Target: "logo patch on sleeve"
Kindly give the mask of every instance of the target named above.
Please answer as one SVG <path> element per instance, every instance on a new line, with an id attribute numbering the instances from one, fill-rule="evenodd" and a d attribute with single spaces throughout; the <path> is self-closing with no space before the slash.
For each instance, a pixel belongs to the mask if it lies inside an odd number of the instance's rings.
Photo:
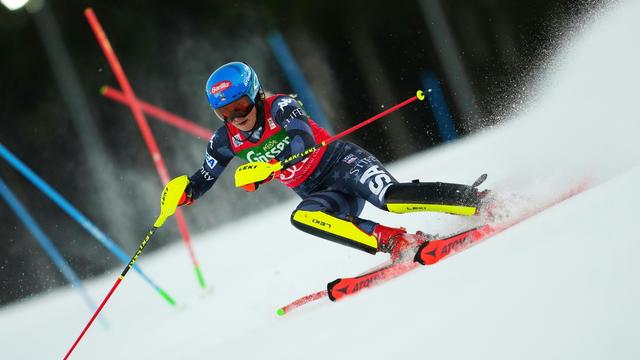
<path id="1" fill-rule="evenodd" d="M 205 153 L 205 160 L 209 168 L 213 169 L 217 163 L 218 161 L 210 155 L 208 154 L 210 153 Z"/>
<path id="2" fill-rule="evenodd" d="M 290 104 L 295 100 L 289 97 L 285 97 L 285 98 L 280 99 L 277 104 L 282 112 L 283 110 L 284 112 L 284 107 L 285 107 Z"/>

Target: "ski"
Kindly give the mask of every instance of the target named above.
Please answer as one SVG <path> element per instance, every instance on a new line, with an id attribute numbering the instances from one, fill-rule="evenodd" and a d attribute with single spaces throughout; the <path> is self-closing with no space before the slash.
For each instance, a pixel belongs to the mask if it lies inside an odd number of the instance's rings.
<path id="1" fill-rule="evenodd" d="M 453 253 L 461 251 L 484 239 L 498 233 L 489 224 L 474 228 L 444 238 L 431 240 L 424 243 L 415 250 L 415 257 L 408 261 L 392 263 L 378 269 L 375 269 L 355 277 L 337 279 L 331 282 L 327 286 L 327 296 L 332 301 L 336 301 L 344 297 L 353 295 L 364 289 L 374 287 L 379 283 L 387 281 L 397 277 L 415 269 L 421 265 L 431 265 Z"/>
<path id="2" fill-rule="evenodd" d="M 416 254 L 412 261 L 408 261 L 388 264 L 375 268 L 355 277 L 339 278 L 327 284 L 327 289 L 304 296 L 285 306 L 278 309 L 277 314 L 281 316 L 310 302 L 326 298 L 332 301 L 337 301 L 349 296 L 356 294 L 363 290 L 368 289 L 414 270 L 422 265 L 432 265 L 448 257 L 460 252 L 509 228 L 587 189 L 589 183 L 585 181 L 579 185 L 552 201 L 524 213 L 510 220 L 495 224 L 489 223 L 444 238 L 432 240 L 424 243 L 416 249 Z"/>
<path id="3" fill-rule="evenodd" d="M 390 280 L 406 273 L 420 266 L 417 262 L 410 261 L 393 263 L 385 267 L 356 277 L 346 278 L 340 278 L 330 282 L 327 286 L 327 296 L 332 301 L 336 301 L 341 299 L 346 296 L 354 295 L 364 289 L 370 288 L 381 282 Z"/>
<path id="4" fill-rule="evenodd" d="M 488 224 L 471 229 L 444 239 L 435 240 L 422 244 L 418 249 L 414 258 L 414 261 L 422 265 L 432 265 L 449 256 L 466 249 L 486 239 L 499 233 L 533 215 L 530 215 L 509 223 L 497 226 Z"/>

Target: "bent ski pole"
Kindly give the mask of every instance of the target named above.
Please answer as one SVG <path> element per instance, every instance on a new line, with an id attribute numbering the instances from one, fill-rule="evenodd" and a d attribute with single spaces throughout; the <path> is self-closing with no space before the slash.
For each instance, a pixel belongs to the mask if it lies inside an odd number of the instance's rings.
<path id="1" fill-rule="evenodd" d="M 235 187 L 241 187 L 248 191 L 254 191 L 256 188 L 256 183 L 259 183 L 269 178 L 280 171 L 299 158 L 308 156 L 315 151 L 377 120 L 417 100 L 423 101 L 425 98 L 423 91 L 418 90 L 414 96 L 378 114 L 315 145 L 299 153 L 293 155 L 279 162 L 274 163 L 260 162 L 251 162 L 241 166 L 236 169 L 235 178 Z"/>
<path id="2" fill-rule="evenodd" d="M 73 351 L 116 289 L 124 278 L 128 271 L 134 264 L 147 244 L 151 239 L 157 230 L 163 225 L 167 218 L 175 213 L 181 196 L 189 182 L 188 176 L 185 175 L 172 179 L 165 187 L 161 196 L 161 212 L 151 229 L 147 233 L 145 239 L 141 242 L 137 251 L 116 281 L 93 315 L 67 353 L 64 358 L 66 360 Z"/>

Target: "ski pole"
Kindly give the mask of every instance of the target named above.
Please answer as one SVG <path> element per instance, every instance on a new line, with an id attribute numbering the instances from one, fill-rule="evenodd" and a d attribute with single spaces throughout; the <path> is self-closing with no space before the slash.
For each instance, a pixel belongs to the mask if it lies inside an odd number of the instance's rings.
<path id="1" fill-rule="evenodd" d="M 167 218 L 175 213 L 179 200 L 189 181 L 188 176 L 184 175 L 171 180 L 165 187 L 161 196 L 161 211 L 153 226 L 149 229 L 145 238 L 140 244 L 137 251 L 128 264 L 124 269 L 82 331 L 64 357 L 65 360 L 69 357 L 82 338 L 114 292 L 138 258 L 147 244 L 159 228 L 163 225 Z"/>
<path id="2" fill-rule="evenodd" d="M 315 151 L 387 115 L 417 100 L 423 101 L 425 98 L 423 91 L 418 90 L 414 96 L 368 119 L 361 122 L 356 125 L 337 134 L 299 153 L 294 154 L 283 160 L 275 163 L 259 162 L 251 162 L 241 166 L 236 169 L 235 178 L 235 185 L 249 191 L 254 191 L 256 188 L 255 184 L 265 180 L 277 172 L 285 168 L 295 160 L 309 155 Z"/>

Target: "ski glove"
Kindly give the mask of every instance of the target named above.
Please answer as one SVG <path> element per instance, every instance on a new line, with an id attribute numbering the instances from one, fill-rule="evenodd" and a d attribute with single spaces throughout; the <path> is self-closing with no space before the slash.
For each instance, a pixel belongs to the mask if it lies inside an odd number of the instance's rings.
<path id="1" fill-rule="evenodd" d="M 282 170 L 278 170 L 274 172 L 273 172 L 266 178 L 264 180 L 252 183 L 242 186 L 243 189 L 248 192 L 252 192 L 256 191 L 259 187 L 261 185 L 269 182 L 275 178 L 276 177 L 280 175 L 281 171 Z M 274 164 L 278 162 L 278 160 L 276 159 L 271 159 L 268 164 Z"/>
<path id="2" fill-rule="evenodd" d="M 279 176 L 281 171 L 279 170 L 274 172 L 269 176 L 269 177 L 262 181 L 257 184 L 264 184 L 269 182 L 275 178 L 275 177 Z M 269 164 L 275 164 L 279 161 L 276 159 L 271 159 L 269 162 Z"/>
<path id="3" fill-rule="evenodd" d="M 193 199 L 193 192 L 190 182 L 185 189 L 178 203 L 178 206 L 189 205 L 193 204 L 197 200 Z"/>

